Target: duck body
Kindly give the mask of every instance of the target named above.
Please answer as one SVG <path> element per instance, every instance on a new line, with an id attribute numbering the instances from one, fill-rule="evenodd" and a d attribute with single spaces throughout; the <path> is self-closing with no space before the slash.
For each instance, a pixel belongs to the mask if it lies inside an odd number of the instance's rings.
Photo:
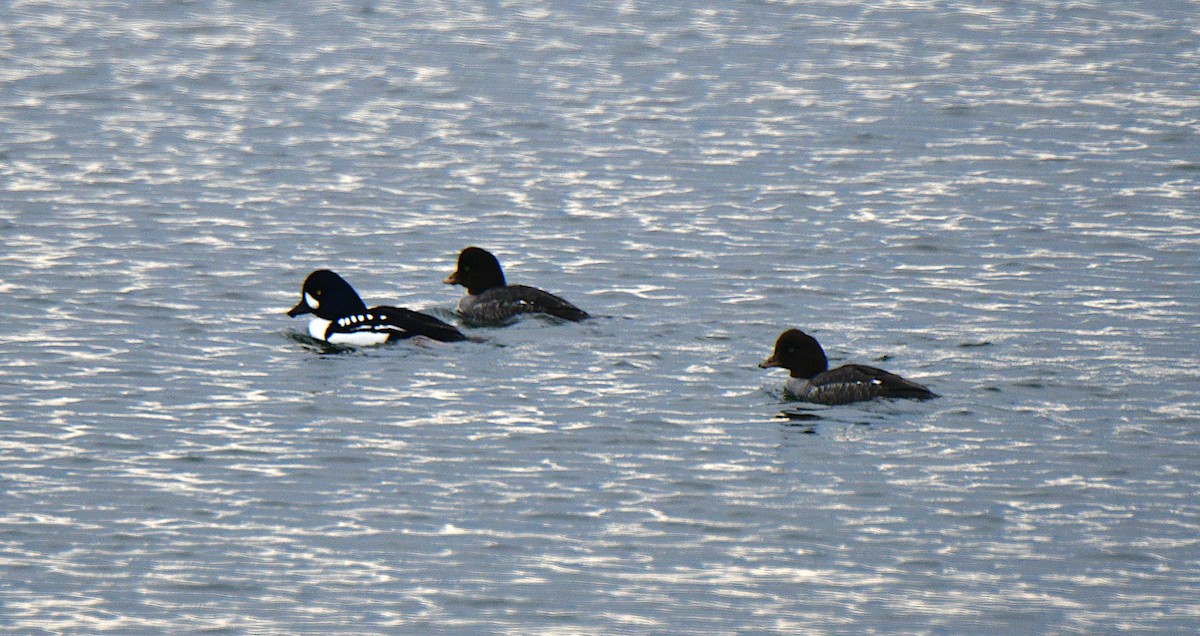
<path id="1" fill-rule="evenodd" d="M 445 279 L 443 283 L 462 285 L 468 290 L 457 305 L 457 312 L 463 319 L 473 323 L 492 324 L 504 323 L 524 314 L 543 314 L 570 321 L 579 321 L 588 318 L 588 314 L 563 298 L 537 288 L 524 285 L 508 285 L 498 260 L 490 253 L 478 247 L 468 247 L 460 253 L 456 270 Z"/>
<path id="2" fill-rule="evenodd" d="M 870 366 L 851 364 L 831 369 L 810 379 L 789 377 L 784 387 L 785 395 L 792 399 L 821 404 L 832 405 L 844 404 L 881 398 L 929 399 L 936 396 L 925 387 L 895 374 Z"/>
<path id="3" fill-rule="evenodd" d="M 370 346 L 420 336 L 444 342 L 460 341 L 467 339 L 457 328 L 432 316 L 404 308 L 387 306 L 367 307 L 352 287 L 339 275 L 329 270 L 316 270 L 307 277 L 304 283 L 300 302 L 286 313 L 292 317 L 307 314 L 313 315 L 308 326 L 308 332 L 315 339 L 337 345 Z"/>
<path id="4" fill-rule="evenodd" d="M 813 337 L 797 329 L 791 329 L 783 333 L 777 340 L 773 354 L 759 364 L 763 368 L 780 367 L 790 370 L 790 376 L 784 388 L 785 395 L 791 399 L 829 405 L 846 404 L 879 398 L 930 399 L 938 396 L 926 387 L 888 371 L 865 365 L 850 364 L 830 369 L 823 349 Z"/>

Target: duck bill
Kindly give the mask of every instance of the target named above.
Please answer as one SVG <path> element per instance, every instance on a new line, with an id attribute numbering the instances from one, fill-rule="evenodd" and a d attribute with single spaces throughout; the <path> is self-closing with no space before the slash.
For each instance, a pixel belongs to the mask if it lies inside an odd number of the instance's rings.
<path id="1" fill-rule="evenodd" d="M 759 368 L 769 368 L 780 367 L 780 363 L 776 360 L 775 356 L 770 356 L 758 364 Z"/>
<path id="2" fill-rule="evenodd" d="M 287 312 L 288 317 L 295 317 L 303 314 L 312 313 L 312 310 L 302 298 L 301 302 Z"/>
<path id="3" fill-rule="evenodd" d="M 456 271 L 447 276 L 443 281 L 443 283 L 453 285 L 459 283 L 459 273 Z"/>

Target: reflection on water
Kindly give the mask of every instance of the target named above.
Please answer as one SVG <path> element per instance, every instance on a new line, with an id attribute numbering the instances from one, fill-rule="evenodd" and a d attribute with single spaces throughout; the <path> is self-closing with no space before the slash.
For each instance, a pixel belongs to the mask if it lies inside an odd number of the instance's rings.
<path id="1" fill-rule="evenodd" d="M 952 5 L 769 2 L 743 5 L 360 5 L 73 4 L 52 1 L 11 6 L 0 30 L 0 294 L 7 327 L 0 341 L 0 467 L 8 499 L 0 518 L 6 624 L 19 631 L 293 633 L 297 631 L 520 633 L 896 631 L 1180 631 L 1194 623 L 1197 376 L 1194 370 L 1199 231 L 1195 213 L 1196 13 L 1188 3 Z M 459 293 L 439 283 L 467 244 L 488 245 L 527 283 L 563 294 L 599 318 L 575 325 L 525 319 L 502 329 L 470 329 L 471 342 L 342 350 L 314 341 L 284 316 L 306 271 L 330 266 L 355 280 L 363 296 L 450 319 Z M 797 325 L 829 343 L 830 363 L 877 358 L 943 396 L 932 402 L 885 401 L 829 408 L 788 402 L 756 366 L 780 330 Z"/>

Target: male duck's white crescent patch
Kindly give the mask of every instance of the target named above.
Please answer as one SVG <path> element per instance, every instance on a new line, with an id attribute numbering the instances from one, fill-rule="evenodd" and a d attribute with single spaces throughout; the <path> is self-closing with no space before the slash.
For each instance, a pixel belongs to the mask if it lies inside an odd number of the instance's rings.
<path id="1" fill-rule="evenodd" d="M 310 308 L 314 310 L 319 309 L 320 304 L 317 299 L 307 292 L 305 292 L 304 295 L 305 302 Z"/>

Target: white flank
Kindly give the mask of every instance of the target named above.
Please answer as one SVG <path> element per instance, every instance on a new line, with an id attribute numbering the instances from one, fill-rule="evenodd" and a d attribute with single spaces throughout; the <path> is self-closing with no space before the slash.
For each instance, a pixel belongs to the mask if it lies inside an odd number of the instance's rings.
<path id="1" fill-rule="evenodd" d="M 331 335 L 327 342 L 334 344 L 356 346 L 370 346 L 382 344 L 388 340 L 389 334 L 385 332 L 381 333 L 379 332 L 361 331 L 363 332 L 343 333 L 336 333 Z"/>

